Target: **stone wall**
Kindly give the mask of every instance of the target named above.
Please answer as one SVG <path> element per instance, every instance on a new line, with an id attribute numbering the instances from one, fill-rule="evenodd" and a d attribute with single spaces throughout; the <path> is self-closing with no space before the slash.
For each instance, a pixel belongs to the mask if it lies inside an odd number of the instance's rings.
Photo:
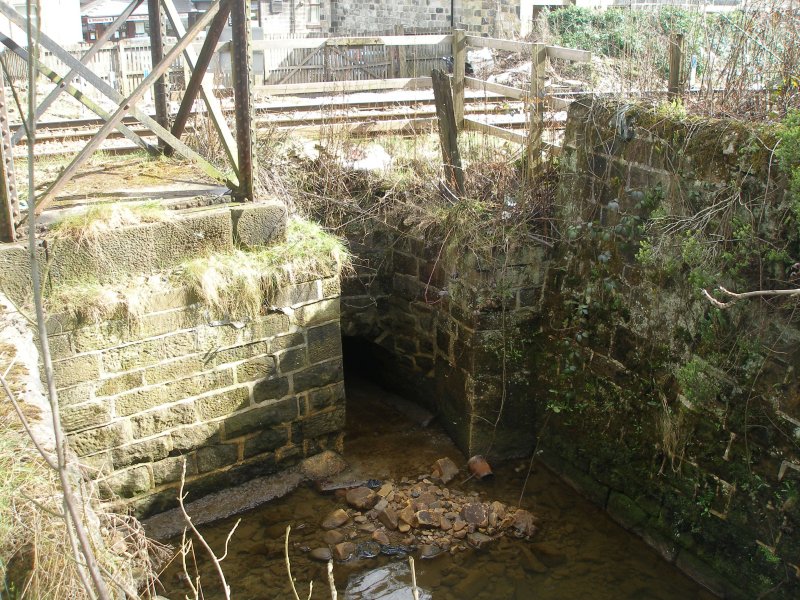
<path id="1" fill-rule="evenodd" d="M 341 449 L 345 413 L 337 280 L 317 280 L 294 285 L 283 291 L 270 313 L 245 324 L 210 322 L 202 309 L 181 289 L 151 300 L 152 312 L 145 314 L 138 326 L 116 321 L 81 328 L 71 319 L 52 319 L 49 326 L 62 409 L 61 416 L 71 447 L 108 492 L 119 497 L 140 516 L 174 507 L 184 461 L 187 489 L 194 497 L 286 468 L 298 460 L 327 448 Z"/>
<path id="2" fill-rule="evenodd" d="M 344 335 L 364 338 L 383 349 L 375 355 L 382 365 L 379 374 L 387 386 L 423 403 L 435 413 L 465 455 L 486 454 L 494 458 L 523 455 L 533 448 L 534 411 L 527 394 L 530 378 L 529 359 L 522 351 L 525 335 L 535 315 L 528 305 L 541 297 L 543 252 L 537 247 L 515 249 L 511 258 L 496 258 L 506 268 L 496 271 L 488 265 L 477 265 L 458 243 L 449 244 L 433 237 L 423 240 L 411 233 L 385 227 L 384 217 L 378 215 L 364 227 L 351 228 L 348 235 L 353 254 L 357 257 L 358 273 L 343 280 L 342 307 L 342 328 Z M 503 289 L 503 299 L 495 297 L 498 287 Z"/>
<path id="3" fill-rule="evenodd" d="M 743 301 L 724 311 L 714 307 L 700 292 L 721 285 L 738 291 L 790 287 L 791 267 L 798 257 L 797 226 L 784 195 L 785 182 L 773 160 L 774 132 L 731 121 L 700 120 L 621 104 L 585 101 L 571 105 L 564 147 L 557 216 L 564 233 L 546 278 L 548 293 L 542 306 L 542 327 L 535 344 L 541 459 L 627 528 L 643 536 L 661 555 L 724 597 L 752 598 L 771 590 L 772 597 L 798 597 L 800 454 L 796 443 L 800 417 L 796 369 L 800 362 L 794 302 Z"/>
<path id="4" fill-rule="evenodd" d="M 386 0 L 348 0 L 332 3 L 331 32 L 338 34 L 389 33 L 397 26 L 403 26 L 407 31 L 444 30 L 454 25 L 476 35 L 510 38 L 520 34 L 519 5 L 505 0 L 468 0 L 456 3 L 454 24 L 451 16 L 451 0 L 401 0 L 397 2 L 390 2 Z"/>
<path id="5" fill-rule="evenodd" d="M 105 499 L 117 498 L 140 517 L 174 507 L 184 462 L 186 466 L 186 488 L 192 500 L 217 489 L 281 470 L 326 448 L 341 449 L 345 415 L 338 278 L 297 281 L 280 289 L 257 318 L 238 321 L 216 318 L 190 291 L 171 282 L 165 271 L 195 256 L 266 245 L 283 238 L 287 212 L 282 204 L 271 203 L 195 212 L 163 222 L 110 231 L 91 243 L 50 238 L 41 253 L 50 286 L 88 279 L 106 284 L 138 276 L 141 290 L 138 303 L 146 309 L 130 318 L 84 323 L 69 306 L 49 316 L 47 324 L 63 425 L 73 449 L 91 477 L 97 479 Z M 25 306 L 24 248 L 9 244 L 0 250 L 0 270 L 17 303 Z"/>
<path id="6" fill-rule="evenodd" d="M 375 33 L 390 33 L 398 26 L 402 26 L 407 30 L 440 30 L 450 27 L 450 0 L 401 0 L 394 2 L 383 0 L 345 0 L 331 3 L 331 32 L 336 35 Z"/>

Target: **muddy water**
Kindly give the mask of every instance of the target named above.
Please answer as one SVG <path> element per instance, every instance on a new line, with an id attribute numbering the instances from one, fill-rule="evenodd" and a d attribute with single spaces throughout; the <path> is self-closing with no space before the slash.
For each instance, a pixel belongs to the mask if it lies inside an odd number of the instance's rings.
<path id="1" fill-rule="evenodd" d="M 534 464 L 521 505 L 541 518 L 541 530 L 534 540 L 499 539 L 486 551 L 466 550 L 455 555 L 443 554 L 429 560 L 415 560 L 420 597 L 437 600 L 664 599 L 714 598 L 661 559 L 640 540 L 629 535 L 543 468 Z M 288 496 L 244 515 L 231 540 L 228 556 L 222 564 L 234 599 L 254 600 L 293 597 L 286 572 L 283 537 L 287 525 L 291 525 L 290 560 L 300 598 L 308 597 L 308 583 L 314 580 L 312 599 L 330 599 L 325 564 L 311 560 L 306 550 L 324 546 L 319 520 L 330 511 L 344 505 L 332 495 L 322 495 L 306 486 Z M 348 381 L 348 418 L 345 457 L 353 468 L 353 478 L 396 479 L 430 473 L 430 466 L 437 458 L 448 456 L 461 466 L 466 460 L 436 423 L 424 429 L 415 426 L 384 403 L 387 393 L 367 381 Z M 339 598 L 401 600 L 411 599 L 409 567 L 406 560 L 381 556 L 335 564 L 335 577 Z M 528 468 L 527 462 L 512 462 L 494 467 L 496 478 L 490 483 L 456 480 L 447 487 L 480 492 L 482 501 L 498 500 L 516 506 Z M 224 597 L 205 557 L 198 551 L 198 562 L 205 599 Z M 202 528 L 203 534 L 219 554 L 236 517 Z M 172 565 L 164 574 L 165 595 L 174 600 L 189 592 L 176 565 Z"/>

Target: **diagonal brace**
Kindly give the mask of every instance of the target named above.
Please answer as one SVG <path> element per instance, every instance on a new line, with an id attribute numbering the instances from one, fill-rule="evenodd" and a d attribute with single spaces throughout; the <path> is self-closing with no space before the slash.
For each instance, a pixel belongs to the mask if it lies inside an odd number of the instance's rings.
<path id="1" fill-rule="evenodd" d="M 192 27 L 186 35 L 178 41 L 144 79 L 104 125 L 100 129 L 92 140 L 88 142 L 42 196 L 36 207 L 36 213 L 40 212 L 53 201 L 56 195 L 75 174 L 80 166 L 86 162 L 121 120 L 142 97 L 150 86 L 169 69 L 177 57 L 185 48 L 210 22 L 219 8 L 220 0 L 216 0 Z M 233 187 L 232 182 L 227 183 Z"/>
<path id="2" fill-rule="evenodd" d="M 192 71 L 192 75 L 187 85 L 186 91 L 171 131 L 176 137 L 180 137 L 188 115 L 197 93 L 197 87 L 193 86 L 199 81 L 200 91 L 206 105 L 209 114 L 227 155 L 234 168 L 238 174 L 238 159 L 236 143 L 226 121 L 220 105 L 210 86 L 205 82 L 204 77 L 217 42 L 227 21 L 231 6 L 231 0 L 221 0 L 219 11 L 212 21 L 199 57 L 191 46 L 187 46 L 184 52 L 185 59 Z M 185 29 L 172 0 L 162 0 L 167 17 L 179 38 L 185 36 Z"/>
<path id="3" fill-rule="evenodd" d="M 137 8 L 141 4 L 142 0 L 133 0 L 130 4 L 117 18 L 109 27 L 105 29 L 101 35 L 87 52 L 81 57 L 80 63 L 85 66 L 91 59 L 102 47 Z M 37 108 L 35 114 L 38 121 L 66 87 L 78 74 L 76 70 L 72 69 L 53 89 Z M 14 133 L 11 139 L 12 145 L 16 145 L 25 133 L 25 126 L 20 126 Z"/>
<path id="4" fill-rule="evenodd" d="M 208 175 L 232 188 L 238 187 L 238 178 L 227 176 L 192 149 L 179 140 L 144 112 L 135 107 L 135 102 L 128 101 L 118 92 L 67 52 L 56 42 L 41 32 L 40 37 L 41 44 L 69 67 L 76 70 L 85 80 L 106 96 L 119 105 L 128 104 L 128 109 L 140 122 L 148 127 L 153 133 L 183 156 L 199 165 Z M 24 31 L 27 25 L 27 20 L 4 2 L 0 0 L 0 12 L 16 25 Z M 209 21 L 217 10 L 218 2 L 209 7 Z M 201 30 L 193 27 L 194 37 Z M 190 43 L 191 37 L 185 43 Z M 179 43 L 184 43 L 182 39 Z"/>
<path id="5" fill-rule="evenodd" d="M 63 87 L 64 91 L 77 100 L 87 108 L 106 121 L 112 115 L 90 99 L 83 93 L 71 85 L 65 83 L 65 79 L 37 59 L 35 67 L 41 74 L 55 83 L 58 90 Z M 140 147 L 151 153 L 156 153 L 157 149 L 145 141 L 128 127 L 120 123 L 117 128 L 125 137 Z M 29 53 L 13 40 L 9 38 L 4 34 L 0 33 L 0 42 L 10 50 L 25 61 L 29 61 Z M 25 132 L 25 126 L 21 125 L 18 131 Z"/>

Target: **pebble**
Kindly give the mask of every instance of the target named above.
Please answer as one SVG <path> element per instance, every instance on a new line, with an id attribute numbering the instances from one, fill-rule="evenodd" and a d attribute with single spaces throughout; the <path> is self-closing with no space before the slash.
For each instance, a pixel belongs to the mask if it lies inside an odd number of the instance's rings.
<path id="1" fill-rule="evenodd" d="M 377 530 L 371 534 L 372 540 L 382 545 L 390 545 L 390 540 L 388 536 L 385 531 L 381 530 Z"/>
<path id="2" fill-rule="evenodd" d="M 437 556 L 442 553 L 442 548 L 435 544 L 424 544 L 419 547 L 419 554 L 422 559 L 428 559 Z"/>
<path id="3" fill-rule="evenodd" d="M 410 531 L 411 527 L 409 524 L 405 523 L 400 523 L 398 526 L 398 530 L 402 533 L 406 533 Z"/>
<path id="4" fill-rule="evenodd" d="M 345 561 L 351 558 L 356 549 L 355 545 L 351 542 L 343 542 L 334 546 L 333 554 L 337 560 L 341 561 Z"/>
<path id="5" fill-rule="evenodd" d="M 377 518 L 387 529 L 392 530 L 396 529 L 398 527 L 399 519 L 398 515 L 394 510 L 387 506 L 386 508 L 378 512 Z"/>
<path id="6" fill-rule="evenodd" d="M 346 497 L 346 501 L 350 506 L 359 510 L 370 510 L 380 499 L 380 497 L 370 489 L 366 487 L 358 487 L 347 490 Z"/>
<path id="7" fill-rule="evenodd" d="M 435 513 L 431 511 L 427 510 L 421 510 L 415 513 L 415 524 L 420 527 L 439 527 L 440 521 L 439 516 Z"/>
<path id="8" fill-rule="evenodd" d="M 326 531 L 323 537 L 323 541 L 327 544 L 331 546 L 335 546 L 336 544 L 340 543 L 346 539 L 346 536 L 341 531 L 335 530 Z"/>
<path id="9" fill-rule="evenodd" d="M 326 562 L 330 560 L 332 556 L 331 552 L 329 548 L 316 548 L 310 551 L 310 557 L 315 560 L 323 562 Z"/>
<path id="10" fill-rule="evenodd" d="M 461 517 L 469 524 L 481 526 L 487 524 L 484 522 L 488 521 L 488 517 L 486 509 L 483 504 L 475 502 L 476 503 L 471 503 L 464 506 L 461 511 Z"/>
<path id="11" fill-rule="evenodd" d="M 333 511 L 324 518 L 321 525 L 323 529 L 327 529 L 328 530 L 337 528 L 349 521 L 349 516 L 346 511 L 340 508 Z"/>

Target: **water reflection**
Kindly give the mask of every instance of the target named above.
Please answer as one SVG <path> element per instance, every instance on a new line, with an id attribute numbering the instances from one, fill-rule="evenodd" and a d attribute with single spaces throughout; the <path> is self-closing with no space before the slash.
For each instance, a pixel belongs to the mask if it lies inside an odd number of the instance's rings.
<path id="1" fill-rule="evenodd" d="M 406 561 L 388 564 L 351 577 L 348 581 L 344 596 L 345 600 L 407 600 L 412 597 L 411 576 L 410 567 Z M 430 592 L 418 586 L 419 600 L 430 600 L 434 597 Z"/>
<path id="2" fill-rule="evenodd" d="M 639 539 L 628 534 L 545 469 L 534 465 L 521 506 L 540 516 L 541 529 L 533 541 L 499 538 L 487 550 L 466 550 L 453 555 L 446 553 L 428 561 L 415 558 L 417 581 L 426 598 L 438 600 L 482 600 L 649 599 L 660 600 L 709 599 L 713 597 L 659 557 Z M 330 599 L 325 564 L 312 560 L 308 550 L 325 546 L 320 521 L 325 514 L 344 505 L 332 495 L 322 495 L 306 486 L 286 497 L 247 513 L 232 539 L 230 553 L 223 566 L 235 599 L 259 600 L 292 597 L 284 560 L 284 531 L 291 524 L 290 558 L 300 597 L 308 597 L 308 581 L 315 581 L 312 599 Z M 448 455 L 461 466 L 467 462 L 436 423 L 425 429 L 410 424 L 382 402 L 387 393 L 370 383 L 348 381 L 348 432 L 344 456 L 352 466 L 354 478 L 402 479 L 429 472 L 434 460 Z M 410 577 L 406 560 L 381 556 L 370 559 L 357 559 L 335 565 L 335 579 L 340 598 L 411 600 Z M 494 481 L 455 480 L 448 487 L 468 492 L 479 491 L 482 502 L 497 500 L 516 507 L 528 469 L 527 461 L 493 465 Z M 234 518 L 201 528 L 205 537 L 220 554 Z M 175 564 L 164 574 L 165 595 L 175 600 L 189 591 L 181 582 L 180 569 Z M 197 554 L 204 584 L 205 599 L 223 598 L 207 559 Z M 370 538 L 353 524 L 344 531 L 356 542 Z"/>

